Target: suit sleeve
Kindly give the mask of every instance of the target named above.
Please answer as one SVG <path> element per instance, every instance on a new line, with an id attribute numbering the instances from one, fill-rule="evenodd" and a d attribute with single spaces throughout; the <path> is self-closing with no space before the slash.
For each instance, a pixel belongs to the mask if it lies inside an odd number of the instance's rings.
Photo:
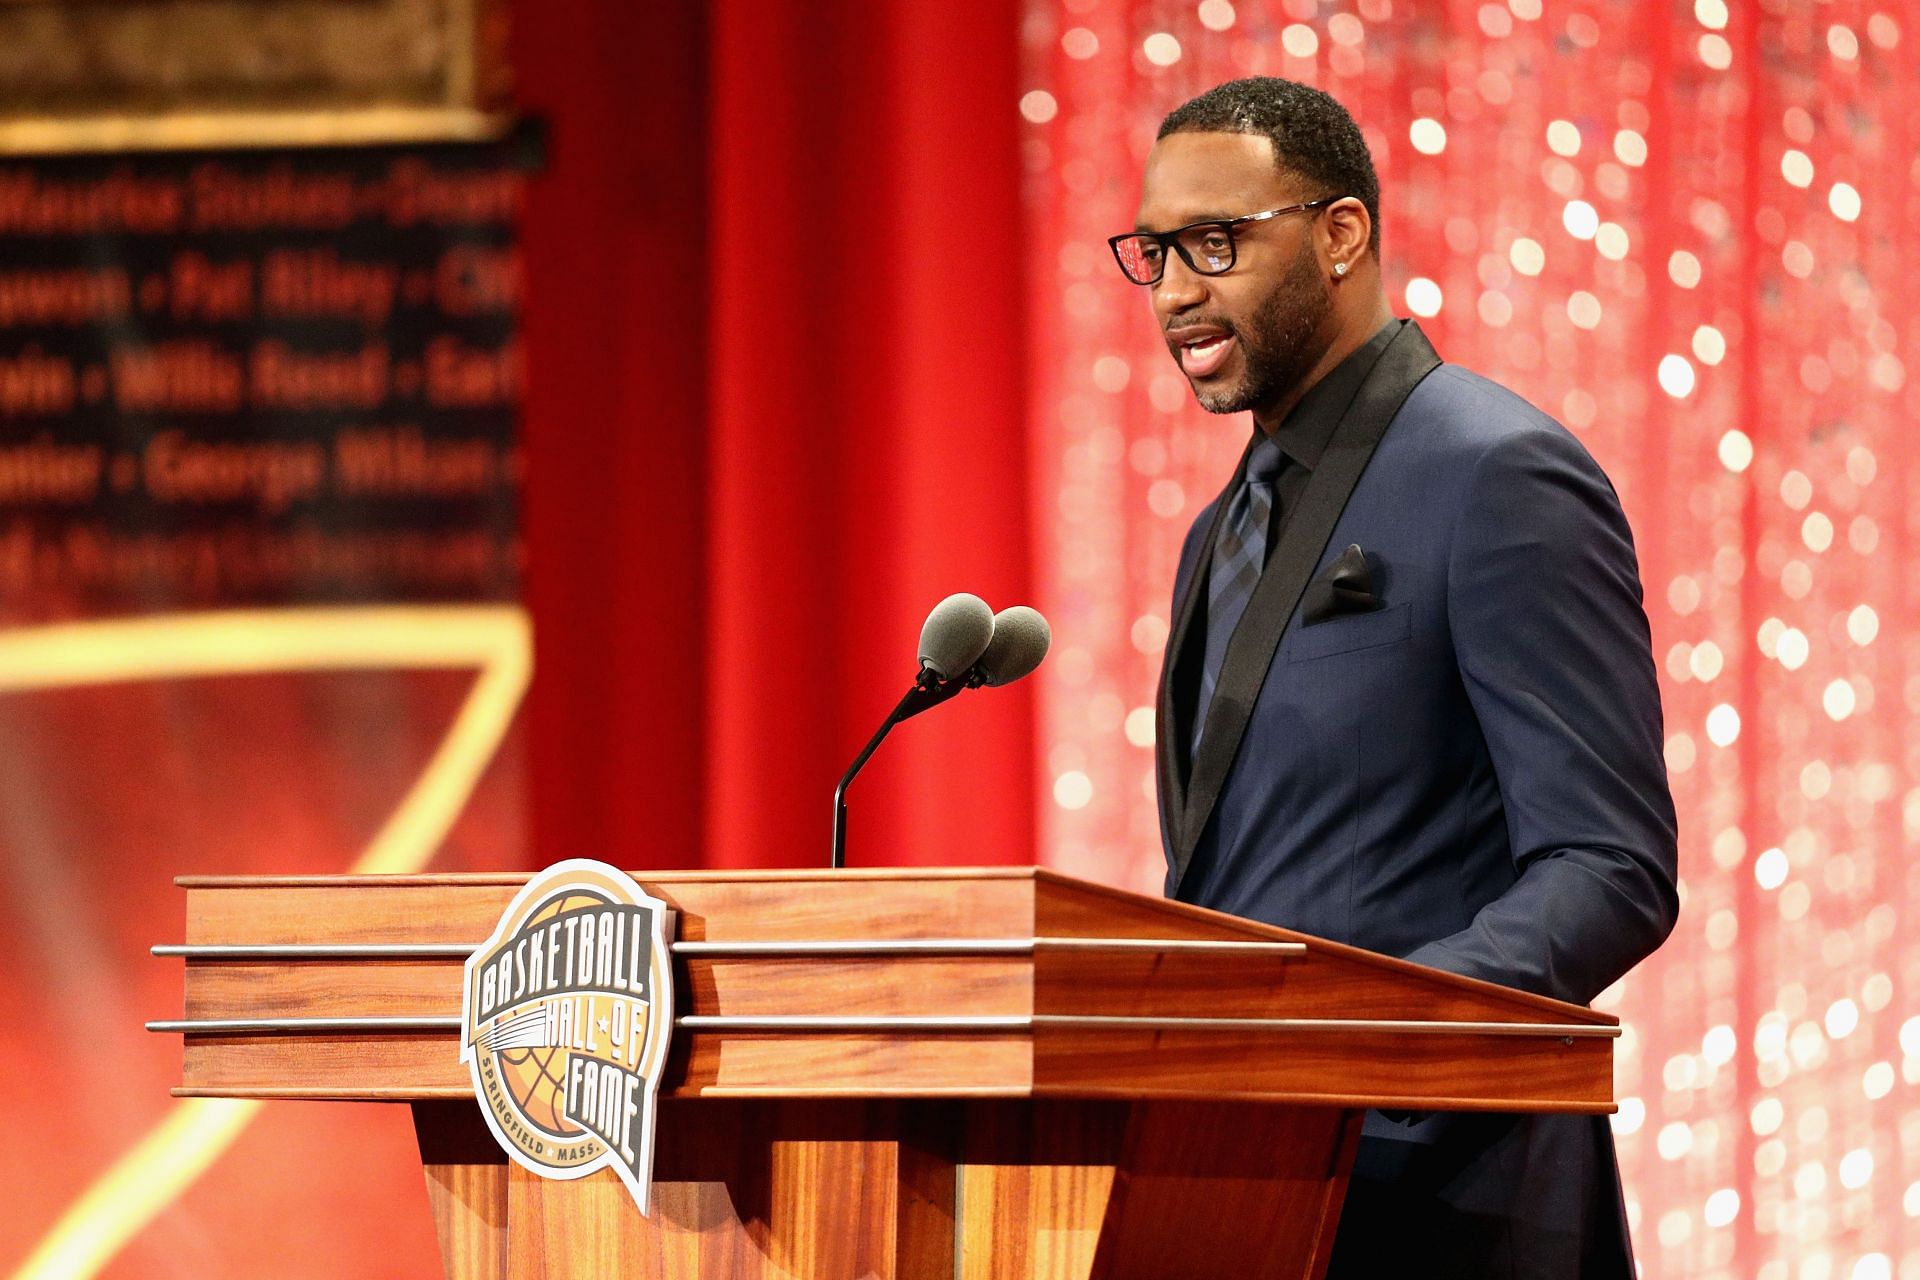
<path id="1" fill-rule="evenodd" d="M 1417 963 L 1585 1004 L 1657 947 L 1671 931 L 1677 915 L 1677 828 L 1663 760 L 1661 708 L 1634 547 L 1616 495 L 1602 471 L 1575 439 L 1555 429 L 1506 437 L 1479 459 L 1448 564 L 1448 612 L 1461 678 L 1489 749 L 1504 806 L 1517 878 L 1461 931 L 1422 947 L 1408 957 Z"/>

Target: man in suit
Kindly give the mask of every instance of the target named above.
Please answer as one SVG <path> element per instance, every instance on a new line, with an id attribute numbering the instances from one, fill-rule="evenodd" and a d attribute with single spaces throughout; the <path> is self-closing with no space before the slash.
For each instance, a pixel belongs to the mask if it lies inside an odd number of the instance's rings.
<path id="1" fill-rule="evenodd" d="M 1585 1004 L 1653 950 L 1677 916 L 1675 817 L 1665 777 L 1656 675 L 1631 536 L 1611 484 L 1577 439 L 1499 385 L 1441 362 L 1416 325 L 1393 319 L 1381 281 L 1377 177 L 1361 134 L 1338 103 L 1309 87 L 1264 77 L 1221 85 L 1168 115 L 1146 165 L 1137 230 L 1112 242 L 1123 272 L 1147 290 L 1170 351 L 1207 410 L 1253 413 L 1252 441 L 1224 492 L 1198 516 L 1181 552 L 1158 710 L 1158 766 L 1169 896 L 1540 994 Z M 1367 1116 L 1330 1275 L 1626 1278 L 1633 1274 L 1612 1137 L 1604 1116 Z"/>

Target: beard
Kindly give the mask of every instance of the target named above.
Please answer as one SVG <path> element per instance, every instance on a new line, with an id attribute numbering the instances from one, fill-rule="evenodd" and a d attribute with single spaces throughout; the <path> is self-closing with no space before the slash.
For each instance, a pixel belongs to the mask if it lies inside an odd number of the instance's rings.
<path id="1" fill-rule="evenodd" d="M 1193 387 L 1201 408 L 1216 414 L 1236 413 L 1279 401 L 1310 373 L 1324 347 L 1315 340 L 1332 310 L 1332 299 L 1320 276 L 1313 254 L 1304 244 L 1285 274 L 1245 325 L 1224 323 L 1238 341 L 1245 365 L 1237 384 L 1211 389 Z"/>

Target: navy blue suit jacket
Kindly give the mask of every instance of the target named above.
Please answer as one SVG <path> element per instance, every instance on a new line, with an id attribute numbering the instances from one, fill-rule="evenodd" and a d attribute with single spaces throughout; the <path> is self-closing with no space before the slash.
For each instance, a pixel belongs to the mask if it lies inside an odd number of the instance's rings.
<path id="1" fill-rule="evenodd" d="M 1171 897 L 1564 1000 L 1587 1003 L 1667 937 L 1676 916 L 1676 822 L 1663 766 L 1660 704 L 1632 539 L 1611 484 L 1576 438 L 1514 394 L 1439 359 L 1410 322 L 1379 355 L 1289 521 L 1231 645 L 1203 740 L 1190 763 L 1180 746 L 1189 725 L 1216 502 L 1198 517 L 1181 556 L 1160 710 L 1160 775 Z M 1369 1116 L 1332 1274 L 1553 1276 L 1628 1276 L 1628 1252 L 1610 1132 L 1603 1117 L 1438 1116 L 1408 1126 Z M 1363 549 L 1378 607 L 1305 622 L 1301 587 L 1353 543 Z"/>

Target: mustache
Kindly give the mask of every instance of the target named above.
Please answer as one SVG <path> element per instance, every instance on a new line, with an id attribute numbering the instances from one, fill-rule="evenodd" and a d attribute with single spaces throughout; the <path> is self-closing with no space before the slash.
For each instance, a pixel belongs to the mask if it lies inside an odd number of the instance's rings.
<path id="1" fill-rule="evenodd" d="M 1163 326 L 1163 338 L 1167 337 L 1173 328 L 1184 328 L 1203 327 L 1214 328 L 1236 338 L 1241 336 L 1238 326 L 1224 317 L 1203 316 L 1199 317 L 1182 317 L 1178 321 Z"/>

